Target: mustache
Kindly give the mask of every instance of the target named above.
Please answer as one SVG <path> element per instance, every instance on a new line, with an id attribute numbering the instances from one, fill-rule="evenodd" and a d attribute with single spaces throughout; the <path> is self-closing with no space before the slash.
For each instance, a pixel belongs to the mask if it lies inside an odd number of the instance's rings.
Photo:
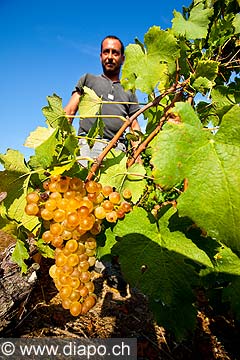
<path id="1" fill-rule="evenodd" d="M 110 64 L 115 64 L 115 61 L 113 59 L 109 59 L 105 61 L 104 64 L 107 64 L 105 65 Z"/>

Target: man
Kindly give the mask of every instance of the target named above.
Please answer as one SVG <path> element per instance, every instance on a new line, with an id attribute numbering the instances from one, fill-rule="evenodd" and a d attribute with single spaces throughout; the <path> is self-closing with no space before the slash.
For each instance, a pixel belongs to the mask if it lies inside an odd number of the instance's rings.
<path id="1" fill-rule="evenodd" d="M 64 109 L 67 115 L 73 116 L 76 114 L 83 91 L 83 87 L 85 86 L 95 91 L 96 94 L 105 101 L 113 102 L 109 104 L 103 104 L 101 111 L 101 115 L 115 115 L 125 117 L 129 117 L 135 113 L 139 108 L 137 98 L 132 92 L 124 90 L 120 83 L 120 73 L 121 67 L 124 62 L 124 47 L 122 41 L 116 36 L 109 35 L 102 40 L 101 45 L 100 59 L 104 74 L 96 76 L 91 74 L 86 74 L 80 78 L 76 86 L 68 103 Z M 98 157 L 107 143 L 95 141 L 93 148 L 90 149 L 87 142 L 84 138 L 96 121 L 96 118 L 87 118 L 89 119 L 80 120 L 78 134 L 81 137 L 79 141 L 81 156 L 93 159 Z M 106 276 L 109 285 L 118 289 L 122 295 L 126 296 L 126 283 L 122 276 L 119 266 L 116 262 L 114 265 L 109 262 L 102 262 L 96 261 L 95 270 L 102 273 Z M 104 126 L 103 135 L 103 139 L 107 141 L 111 140 L 121 127 L 123 123 L 121 119 L 117 118 L 103 118 Z M 124 142 L 124 138 L 121 138 L 115 148 L 123 151 L 126 149 Z M 131 130 L 141 130 L 137 120 L 136 119 L 131 126 Z M 132 102 L 134 104 L 114 104 L 114 102 Z M 80 164 L 87 167 L 87 160 L 81 160 Z M 72 122 L 72 118 L 69 116 L 69 122 Z M 137 143 L 132 143 L 133 146 Z"/>
<path id="2" fill-rule="evenodd" d="M 123 116 L 124 118 L 129 117 L 135 113 L 139 108 L 135 94 L 129 91 L 124 91 L 120 83 L 120 73 L 121 67 L 124 62 L 124 46 L 121 40 L 115 36 L 109 35 L 102 40 L 101 45 L 100 59 L 104 74 L 96 76 L 91 74 L 86 74 L 80 78 L 76 86 L 68 103 L 64 109 L 67 115 L 73 116 L 76 114 L 83 91 L 83 87 L 85 86 L 95 91 L 95 93 L 105 101 L 112 102 L 131 102 L 136 104 L 103 104 L 101 112 L 101 115 L 114 115 Z M 81 156 L 85 157 L 96 158 L 102 151 L 106 144 L 107 143 L 96 141 L 92 149 L 90 150 L 84 137 L 95 123 L 96 118 L 87 118 L 89 119 L 80 120 L 79 126 L 78 135 L 82 137 L 79 142 L 81 152 Z M 103 140 L 110 141 L 123 124 L 122 120 L 118 118 L 103 118 L 104 125 Z M 124 143 L 124 138 L 121 138 L 116 147 L 116 148 L 124 151 L 126 149 Z M 136 119 L 131 126 L 131 130 L 141 130 L 137 120 Z M 71 123 L 73 118 L 68 118 Z M 86 165 L 87 162 L 81 164 Z"/>

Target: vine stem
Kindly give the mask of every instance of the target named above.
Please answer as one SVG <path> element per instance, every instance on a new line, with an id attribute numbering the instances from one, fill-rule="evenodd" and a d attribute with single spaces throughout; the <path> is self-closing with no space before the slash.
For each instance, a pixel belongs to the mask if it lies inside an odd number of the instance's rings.
<path id="1" fill-rule="evenodd" d="M 174 103 L 178 101 L 180 96 L 182 95 L 180 91 L 179 93 L 176 94 L 170 105 L 167 106 L 165 110 L 164 114 L 161 118 L 158 125 L 156 127 L 149 135 L 139 146 L 134 153 L 131 159 L 127 162 L 127 166 L 129 167 L 133 165 L 141 153 L 153 139 L 159 132 L 161 129 L 163 125 L 169 116 L 170 115 L 169 110 L 173 107 Z"/>
<path id="2" fill-rule="evenodd" d="M 174 84 L 168 89 L 163 93 L 144 106 L 135 113 L 130 117 L 126 119 L 122 126 L 112 139 L 97 158 L 90 168 L 87 176 L 85 182 L 90 181 L 94 177 L 102 162 L 108 153 L 115 145 L 119 139 L 125 131 L 133 122 L 137 117 L 143 113 L 148 109 L 154 106 L 157 106 L 161 100 L 163 98 L 169 94 L 174 92 L 179 89 L 181 89 L 189 82 L 189 78 L 181 84 L 178 83 Z M 133 156 L 127 164 L 128 168 L 132 165 L 140 154 L 142 150 L 144 150 L 146 146 L 160 130 L 168 114 L 166 111 L 158 126 L 138 148 L 135 152 Z M 170 105 L 166 108 L 168 109 L 173 106 L 173 100 Z M 179 93 L 175 95 L 179 95 Z"/>

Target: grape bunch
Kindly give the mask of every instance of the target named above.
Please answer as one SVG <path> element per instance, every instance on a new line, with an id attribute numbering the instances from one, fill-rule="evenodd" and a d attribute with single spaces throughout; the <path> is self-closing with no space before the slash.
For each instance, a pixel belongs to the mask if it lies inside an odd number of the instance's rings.
<path id="1" fill-rule="evenodd" d="M 99 182 L 92 180 L 85 182 L 78 178 L 74 178 L 58 175 L 60 176 L 52 176 L 43 183 L 44 192 L 33 191 L 28 194 L 26 198 L 27 203 L 25 209 L 26 214 L 36 216 L 42 219 L 44 231 L 41 236 L 43 241 L 51 245 L 55 250 L 55 264 L 50 267 L 49 273 L 53 280 L 61 298 L 63 308 L 68 309 L 73 316 L 84 314 L 96 304 L 96 296 L 94 293 L 94 284 L 92 280 L 92 269 L 96 260 L 95 256 L 97 244 L 96 237 L 102 230 L 102 223 L 105 221 L 112 223 L 124 218 L 126 213 L 132 211 L 131 198 L 131 191 L 127 189 L 123 191 L 122 195 L 110 186 L 102 186 Z"/>

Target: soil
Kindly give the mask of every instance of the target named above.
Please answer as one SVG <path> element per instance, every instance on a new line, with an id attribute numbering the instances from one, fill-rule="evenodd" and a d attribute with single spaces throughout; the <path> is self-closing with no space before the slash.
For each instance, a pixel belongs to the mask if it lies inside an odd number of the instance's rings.
<path id="1" fill-rule="evenodd" d="M 199 296 L 199 308 L 196 331 L 190 339 L 178 344 L 167 331 L 155 322 L 148 306 L 147 298 L 136 289 L 128 289 L 126 296 L 121 296 L 119 292 L 108 286 L 103 276 L 95 273 L 94 277 L 95 289 L 98 299 L 96 305 L 85 315 L 74 318 L 68 311 L 63 309 L 56 289 L 48 273 L 52 260 L 42 258 L 38 281 L 27 300 L 23 305 L 21 311 L 15 320 L 11 322 L 10 326 L 3 331 L 0 337 L 31 338 L 53 337 L 64 338 L 137 338 L 138 348 L 138 359 L 147 360 L 199 360 L 225 359 L 230 360 L 240 359 L 240 348 L 239 344 L 240 334 L 240 326 L 224 314 L 214 314 L 212 309 L 207 305 L 203 297 Z"/>

